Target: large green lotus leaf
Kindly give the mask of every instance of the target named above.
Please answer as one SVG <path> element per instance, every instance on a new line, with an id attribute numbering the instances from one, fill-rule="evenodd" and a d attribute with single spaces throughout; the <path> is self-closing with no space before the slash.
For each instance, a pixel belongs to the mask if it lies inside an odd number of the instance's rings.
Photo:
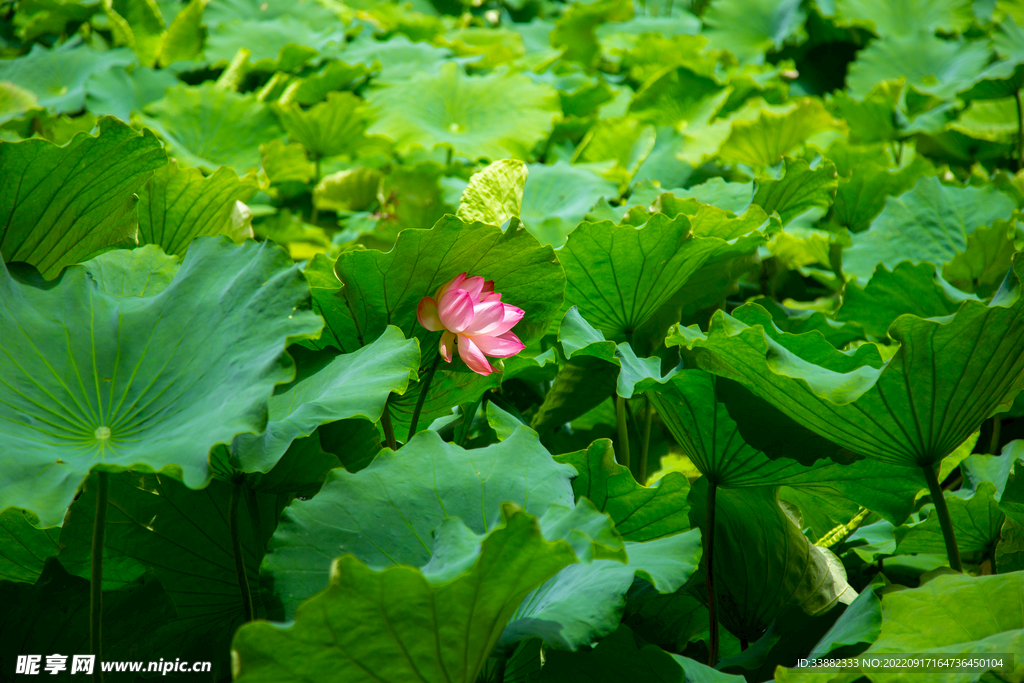
<path id="1" fill-rule="evenodd" d="M 338 53 L 337 46 L 344 44 L 344 34 L 340 22 L 336 21 L 314 27 L 304 21 L 285 14 L 272 22 L 260 19 L 246 20 L 234 20 L 221 24 L 209 32 L 205 46 L 204 57 L 214 65 L 227 65 L 242 47 L 250 51 L 249 65 L 254 71 L 293 71 L 319 55 Z"/>
<path id="2" fill-rule="evenodd" d="M 916 653 L 930 657 L 983 656 L 991 654 L 1018 653 L 1024 649 L 1024 623 L 1020 608 L 1024 595 L 1024 571 L 1007 574 L 975 577 L 959 573 L 939 575 L 919 588 L 902 590 L 885 595 L 881 602 L 881 635 L 860 657 L 884 656 L 889 653 Z M 913 670 L 877 670 L 867 673 L 856 667 L 844 667 L 841 673 L 816 672 L 813 668 L 789 670 L 779 666 L 774 675 L 779 683 L 851 683 L 865 676 L 878 683 L 910 683 L 921 680 L 922 672 Z M 982 670 L 929 672 L 928 680 L 943 683 L 974 683 L 981 680 L 1020 680 L 1024 673 L 1024 663 L 1015 656 L 1012 669 L 1007 668 L 996 678 L 982 677 Z"/>
<path id="3" fill-rule="evenodd" d="M 615 522 L 617 530 L 626 541 L 644 542 L 672 536 L 690 528 L 687 498 L 690 486 L 685 476 L 677 472 L 670 473 L 660 480 L 657 486 L 647 487 L 636 482 L 629 470 L 615 461 L 611 441 L 599 438 L 585 450 L 555 457 L 558 462 L 572 465 L 578 472 L 572 483 L 575 498 L 585 497 L 592 501 L 598 509 L 610 515 Z"/>
<path id="4" fill-rule="evenodd" d="M 51 49 L 47 49 L 38 44 L 34 45 L 29 53 L 21 57 L 0 62 L 0 81 L 8 81 L 36 95 L 40 106 L 58 113 L 72 113 L 82 110 L 85 104 L 85 85 L 92 74 L 105 71 L 112 67 L 122 67 L 133 63 L 135 59 L 130 50 L 122 48 L 102 52 L 81 44 L 81 40 L 71 40 Z"/>
<path id="5" fill-rule="evenodd" d="M 0 253 L 6 262 L 26 262 L 36 267 L 44 277 L 53 279 L 65 267 L 113 246 L 137 242 L 137 219 L 134 212 L 137 199 L 134 195 L 154 170 L 166 165 L 166 158 L 156 138 L 147 132 L 139 133 L 117 119 L 106 117 L 100 120 L 100 132 L 94 137 L 80 134 L 62 148 L 40 138 L 14 143 L 0 143 L 0 226 Z"/>
<path id="6" fill-rule="evenodd" d="M 608 338 L 620 341 L 628 338 L 658 312 L 701 266 L 718 251 L 728 246 L 724 240 L 713 237 L 697 237 L 691 234 L 690 219 L 682 214 L 674 218 L 658 213 L 651 216 L 643 226 L 617 225 L 609 221 L 582 224 L 571 234 L 559 257 L 567 278 L 566 301 L 579 307 L 581 314 Z"/>
<path id="7" fill-rule="evenodd" d="M 847 79 L 847 87 L 851 95 L 861 98 L 869 94 L 874 87 L 883 81 L 902 78 L 919 90 L 943 99 L 950 97 L 974 84 L 991 58 L 991 50 L 985 41 L 943 40 L 929 31 L 920 31 L 915 33 L 889 36 L 872 42 L 858 53 L 856 60 L 850 64 Z"/>
<path id="8" fill-rule="evenodd" d="M 311 435 L 319 425 L 359 416 L 374 422 L 379 420 L 390 393 L 404 393 L 418 366 L 420 353 L 416 339 L 406 339 L 396 327 L 389 326 L 377 340 L 349 354 L 335 355 L 306 353 L 302 356 L 315 356 L 304 362 L 300 362 L 298 375 L 292 383 L 278 387 L 268 405 L 268 425 L 261 435 L 243 434 L 236 437 L 232 445 L 232 451 L 243 471 L 267 471 L 274 466 L 295 439 Z"/>
<path id="9" fill-rule="evenodd" d="M 921 31 L 934 32 L 938 30 L 948 34 L 964 32 L 972 23 L 974 18 L 971 0 L 836 0 L 833 20 L 840 26 L 854 26 L 870 28 L 877 36 L 906 35 Z"/>
<path id="10" fill-rule="evenodd" d="M 760 206 L 769 214 L 777 211 L 784 225 L 797 218 L 812 222 L 824 216 L 836 196 L 838 181 L 835 165 L 826 159 L 819 163 L 816 168 L 812 168 L 805 160 L 786 158 L 784 162 L 783 176 L 779 178 L 758 178 L 753 203 Z"/>
<path id="11" fill-rule="evenodd" d="M 1013 217 L 1006 221 L 995 221 L 992 225 L 976 228 L 967 238 L 967 249 L 953 257 L 950 261 L 943 265 L 942 274 L 950 283 L 962 291 L 975 293 L 980 296 L 987 297 L 995 293 L 1007 271 L 1012 268 L 1012 258 L 1019 245 L 1024 244 L 1024 227 L 1018 224 L 1016 212 Z"/>
<path id="12" fill-rule="evenodd" d="M 459 518 L 448 519 L 433 534 L 416 541 L 431 558 L 421 569 L 399 564 L 380 569 L 362 563 L 356 554 L 344 554 L 331 564 L 329 586 L 299 607 L 292 626 L 285 628 L 262 621 L 241 627 L 232 645 L 235 680 L 246 683 L 335 679 L 356 682 L 399 683 L 411 680 L 434 683 L 473 683 L 497 642 L 501 629 L 526 595 L 563 568 L 576 562 L 585 545 L 580 538 L 573 544 L 562 539 L 577 532 L 545 523 L 552 514 L 561 514 L 558 507 L 539 520 L 511 504 L 495 504 L 496 525 L 483 539 Z M 344 546 L 332 545 L 333 553 L 345 551 Z"/>
<path id="13" fill-rule="evenodd" d="M 504 441 L 481 449 L 465 450 L 442 441 L 437 433 L 429 430 L 418 433 L 399 453 L 384 450 L 369 466 L 354 474 L 337 469 L 330 473 L 320 493 L 309 501 L 293 503 L 284 513 L 262 571 L 274 578 L 274 591 L 281 597 L 287 614 L 292 614 L 298 603 L 324 587 L 331 561 L 340 552 L 350 552 L 375 570 L 394 564 L 422 566 L 430 559 L 430 534 L 446 519 L 459 516 L 475 533 L 484 533 L 497 523 L 503 501 L 522 505 L 528 513 L 543 514 L 551 504 L 572 507 L 573 495 L 569 480 L 575 473 L 572 467 L 554 462 L 532 431 L 522 427 Z"/>
<path id="14" fill-rule="evenodd" d="M 812 545 L 780 506 L 776 487 L 737 489 L 719 488 L 716 495 L 714 566 L 716 591 L 721 622 L 735 636 L 755 641 L 785 606 L 799 606 L 808 616 L 822 614 L 841 602 L 849 605 L 857 594 L 849 585 L 841 563 L 828 550 Z M 706 500 L 709 482 L 703 477 L 695 482 L 691 491 L 691 520 L 706 534 Z"/>
<path id="15" fill-rule="evenodd" d="M 1016 208 L 1014 201 L 991 185 L 979 188 L 944 186 L 936 176 L 922 177 L 913 189 L 897 197 L 887 197 L 883 210 L 866 231 L 852 236 L 852 246 L 843 252 L 843 270 L 866 281 L 880 262 L 892 269 L 901 261 L 947 263 L 967 248 L 967 238 L 976 228 L 992 225 L 995 221 L 1008 219 Z"/>
<path id="16" fill-rule="evenodd" d="M 651 395 L 660 417 L 690 460 L 708 479 L 724 487 L 752 487 L 772 485 L 786 485 L 822 498 L 852 500 L 898 523 L 907 517 L 913 509 L 916 493 L 926 485 L 919 469 L 904 467 L 863 459 L 850 464 L 820 460 L 807 465 L 790 458 L 771 459 L 745 440 L 726 403 L 717 394 L 728 381 L 698 370 L 684 370 Z M 798 440 L 800 435 L 789 430 L 774 415 L 770 423 L 758 415 L 753 417 L 762 427 L 763 432 L 779 431 L 783 440 L 787 439 L 793 456 L 800 456 L 802 449 L 814 447 Z M 749 404 L 739 409 L 751 411 Z"/>
<path id="17" fill-rule="evenodd" d="M 1007 409 L 1023 385 L 1024 357 L 1018 351 L 1024 340 L 1024 301 L 1020 296 L 1019 280 L 1024 274 L 1024 259 L 1015 259 L 1015 272 L 990 304 L 966 300 L 953 316 L 924 319 L 909 315 L 900 316 L 888 331 L 901 347 L 884 363 L 874 345 L 866 345 L 849 354 L 837 351 L 817 334 L 782 334 L 771 324 L 770 315 L 757 305 L 745 306 L 739 319 L 719 311 L 713 316 L 707 336 L 691 328 L 679 328 L 679 336 L 667 340 L 691 349 L 700 368 L 738 382 L 796 422 L 845 450 L 899 465 L 932 466 L 951 453 L 995 411 Z"/>
<path id="18" fill-rule="evenodd" d="M 357 337 L 338 338 L 343 350 L 352 350 L 379 336 L 387 325 L 396 325 L 406 336 L 419 338 L 425 362 L 433 360 L 440 335 L 426 331 L 416 320 L 416 308 L 423 297 L 433 295 L 437 288 L 463 272 L 495 281 L 495 291 L 502 293 L 502 301 L 523 309 L 526 314 L 513 330 L 526 344 L 542 335 L 561 308 L 564 275 L 550 247 L 540 246 L 534 237 L 515 224 L 503 232 L 499 227 L 477 223 L 467 223 L 448 215 L 429 230 L 408 230 L 401 232 L 392 251 L 359 250 L 342 253 L 335 265 L 335 273 L 343 284 L 338 304 L 332 301 L 325 302 L 339 308 L 337 313 L 328 306 L 320 306 L 330 329 L 347 334 L 353 329 Z M 352 322 L 337 322 L 332 318 L 347 316 Z"/>
<path id="19" fill-rule="evenodd" d="M 223 165 L 229 166 L 240 174 L 257 170 L 260 164 L 259 146 L 283 135 L 272 112 L 252 95 L 242 95 L 208 81 L 199 86 L 178 85 L 167 89 L 163 98 L 148 105 L 137 119 L 139 123 L 156 131 L 166 143 L 170 153 L 183 166 L 196 166 L 209 173 Z"/>
<path id="20" fill-rule="evenodd" d="M 171 283 L 155 295 L 122 297 L 100 288 L 83 267 L 70 267 L 57 282 L 44 285 L 25 272 L 25 282 L 14 278 L 5 266 L 0 272 L 0 331 L 6 352 L 0 360 L 0 400 L 8 407 L 0 418 L 0 433 L 13 459 L 4 464 L 0 510 L 14 505 L 34 511 L 45 526 L 58 524 L 80 481 L 96 465 L 110 470 L 138 466 L 160 470 L 171 467 L 191 488 L 205 485 L 209 478 L 208 453 L 214 444 L 230 442 L 238 433 L 263 431 L 267 402 L 275 384 L 290 381 L 293 370 L 283 347 L 289 340 L 317 335 L 322 324 L 315 314 L 295 312 L 294 307 L 309 294 L 301 275 L 278 246 L 249 242 L 238 248 L 223 237 L 196 240 Z M 224 386 L 232 387 L 232 401 L 223 401 Z M 192 381 L 180 381 L 186 370 Z"/>
<path id="21" fill-rule="evenodd" d="M 703 33 L 714 47 L 730 51 L 742 62 L 763 63 L 766 52 L 781 49 L 785 43 L 796 40 L 800 35 L 806 15 L 801 2 L 797 0 L 715 0 L 702 17 L 705 27 Z"/>
<path id="22" fill-rule="evenodd" d="M 520 216 L 524 190 L 528 177 L 528 168 L 522 161 L 505 159 L 494 162 L 471 177 L 462 195 L 456 216 L 464 222 L 480 222 L 501 227 L 511 218 Z"/>
<path id="23" fill-rule="evenodd" d="M 138 66 L 130 74 L 122 66 L 91 74 L 85 85 L 87 111 L 95 115 L 112 115 L 129 122 L 132 112 L 139 111 L 148 104 L 162 98 L 166 89 L 178 83 L 177 77 L 170 71 Z"/>
<path id="24" fill-rule="evenodd" d="M 43 572 L 45 560 L 57 554 L 59 529 L 38 529 L 38 517 L 28 511 L 11 507 L 0 513 L 0 581 L 21 582 L 34 583 Z"/>
<path id="25" fill-rule="evenodd" d="M 508 648 L 530 638 L 539 637 L 549 646 L 559 649 L 576 650 L 612 633 L 619 625 L 625 605 L 625 596 L 637 576 L 644 577 L 659 593 L 671 593 L 679 589 L 697 570 L 701 555 L 700 531 L 694 530 L 641 543 L 625 543 L 629 561 L 625 564 L 615 560 L 595 560 L 589 563 L 568 566 L 528 595 L 513 615 L 503 631 L 498 646 Z"/>
<path id="26" fill-rule="evenodd" d="M 329 92 L 325 101 L 305 110 L 293 103 L 278 107 L 277 113 L 282 125 L 291 139 L 303 145 L 314 158 L 345 155 L 355 158 L 366 141 L 366 122 L 362 111 L 363 102 L 351 92 Z"/>
<path id="27" fill-rule="evenodd" d="M 233 484 L 214 479 L 204 490 L 194 491 L 168 476 L 125 472 L 110 476 L 103 567 L 103 586 L 106 591 L 130 586 L 147 572 L 156 575 L 173 604 L 176 616 L 173 626 L 180 642 L 197 640 L 210 651 L 211 659 L 225 660 L 230 635 L 244 621 L 244 609 L 233 555 L 228 513 Z M 239 493 L 238 535 L 241 545 L 245 570 L 257 616 L 265 612 L 259 596 L 259 565 L 286 498 L 279 495 L 258 493 L 242 488 Z M 61 550 L 58 558 L 71 575 L 90 578 L 92 533 L 96 507 L 95 474 L 89 478 L 82 494 L 72 505 L 60 536 Z"/>
<path id="28" fill-rule="evenodd" d="M 933 167 L 922 157 L 918 156 L 908 165 L 899 169 L 888 169 L 872 162 L 861 162 L 856 165 L 849 176 L 840 178 L 832 210 L 831 221 L 854 232 L 863 232 L 869 228 L 873 219 L 882 211 L 887 197 L 902 195 L 913 188 L 921 176 L 933 172 Z"/>
<path id="29" fill-rule="evenodd" d="M 557 93 L 550 86 L 534 83 L 523 75 L 496 72 L 485 76 L 467 76 L 459 65 L 446 62 L 436 75 L 420 76 L 406 82 L 385 86 L 367 93 L 372 123 L 368 132 L 388 136 L 394 141 L 399 152 L 407 152 L 415 146 L 423 146 L 429 150 L 440 144 L 471 159 L 530 158 L 534 146 L 550 134 L 554 121 L 561 113 Z"/>
<path id="30" fill-rule="evenodd" d="M 408 82 L 423 75 L 437 75 L 441 65 L 447 63 L 452 56 L 451 49 L 433 45 L 427 42 L 413 42 L 406 35 L 397 34 L 384 41 L 372 39 L 355 40 L 346 47 L 343 57 L 350 64 L 361 64 L 378 72 L 372 80 L 375 85 L 394 85 Z"/>
<path id="31" fill-rule="evenodd" d="M 190 243 L 199 236 L 225 234 L 237 242 L 252 235 L 248 221 L 242 220 L 237 203 L 248 201 L 259 189 L 255 176 L 250 174 L 240 179 L 234 171 L 227 167 L 220 167 L 207 178 L 196 168 L 181 168 L 173 159 L 166 167 L 157 171 L 149 180 L 139 194 L 139 243 L 159 245 L 167 254 L 184 255 Z"/>
<path id="32" fill-rule="evenodd" d="M 868 334 L 884 340 L 891 324 L 901 315 L 908 313 L 922 318 L 941 317 L 955 313 L 963 301 L 974 298 L 967 295 L 953 287 L 937 274 L 935 267 L 929 263 L 914 264 L 905 260 L 890 271 L 883 265 L 877 266 L 870 280 L 861 288 L 856 282 L 849 282 L 844 286 L 842 304 L 836 313 L 836 320 L 859 322 Z"/>
<path id="33" fill-rule="evenodd" d="M 774 165 L 786 154 L 796 149 L 813 135 L 827 131 L 845 131 L 845 123 L 832 117 L 819 99 L 802 98 L 777 107 L 767 107 L 751 120 L 739 120 L 734 123 L 720 151 L 721 158 L 727 161 L 746 164 L 757 167 Z"/>
<path id="34" fill-rule="evenodd" d="M 668 653 L 660 648 L 646 643 L 634 634 L 628 626 L 623 625 L 593 648 L 584 648 L 577 652 L 549 650 L 545 653 L 545 664 L 538 677 L 529 679 L 538 683 L 743 683 L 744 677 L 725 673 L 688 658 Z"/>
<path id="35" fill-rule="evenodd" d="M 520 216 L 526 228 L 542 244 L 549 244 L 556 248 L 563 246 L 568 236 L 583 220 L 589 210 L 602 198 L 617 199 L 619 195 L 616 183 L 602 178 L 589 168 L 571 165 L 563 159 L 551 165 L 533 164 L 527 166 L 528 175 L 524 189 Z"/>

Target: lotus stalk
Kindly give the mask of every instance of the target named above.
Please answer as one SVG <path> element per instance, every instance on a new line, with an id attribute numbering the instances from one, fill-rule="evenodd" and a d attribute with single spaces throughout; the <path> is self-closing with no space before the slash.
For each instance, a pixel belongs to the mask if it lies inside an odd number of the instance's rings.
<path id="1" fill-rule="evenodd" d="M 948 507 L 940 484 L 937 479 L 936 468 L 927 464 L 923 469 L 925 478 L 935 507 L 935 513 L 938 517 L 946 548 L 950 567 L 956 571 L 962 572 L 962 564 Z"/>
<path id="2" fill-rule="evenodd" d="M 615 401 L 616 417 L 618 433 L 618 445 L 619 463 L 628 468 L 630 467 L 630 452 L 628 432 L 628 427 L 626 417 L 626 399 L 616 394 Z"/>
<path id="3" fill-rule="evenodd" d="M 716 509 L 717 484 L 709 480 L 706 504 L 706 536 L 704 540 L 704 559 L 709 618 L 708 665 L 714 667 L 718 660 L 719 640 L 717 606 L 717 600 L 714 582 L 713 562 L 714 548 L 715 515 Z"/>
<path id="4" fill-rule="evenodd" d="M 245 622 L 253 621 L 254 616 L 254 606 L 244 564 L 244 559 L 238 525 L 239 521 L 239 502 L 244 493 L 242 481 L 240 477 L 233 485 L 229 503 L 228 515 L 229 531 L 236 575 L 240 591 Z"/>
<path id="5" fill-rule="evenodd" d="M 645 407 L 644 426 L 641 441 L 640 459 L 638 469 L 638 482 L 642 485 L 646 485 L 649 449 L 653 414 L 654 410 L 652 402 L 649 395 L 645 393 Z"/>
<path id="6" fill-rule="evenodd" d="M 109 485 L 109 474 L 104 471 L 97 471 L 96 507 L 93 530 L 91 553 L 90 586 L 90 649 L 98 661 L 102 661 L 102 582 L 103 572 L 102 568 L 106 513 L 107 509 Z M 103 681 L 102 668 L 96 665 L 93 679 L 99 683 Z"/>

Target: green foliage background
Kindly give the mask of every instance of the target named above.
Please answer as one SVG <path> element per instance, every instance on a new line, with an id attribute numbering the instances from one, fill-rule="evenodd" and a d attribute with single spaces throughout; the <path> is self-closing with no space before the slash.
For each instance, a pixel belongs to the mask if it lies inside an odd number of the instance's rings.
<path id="1" fill-rule="evenodd" d="M 164 680 L 506 683 L 1024 681 L 1024 225 L 1024 3 L 1013 0 L 415 0 L 0 0 L 0 679 L 14 679 L 18 655 L 94 653 L 101 623 L 101 660 L 211 661 L 210 674 L 170 673 Z M 485 276 L 525 316 L 514 330 L 528 347 L 484 378 L 461 363 L 436 365 L 438 337 L 416 323 L 417 302 L 460 273 Z M 893 653 L 1017 656 L 1011 665 L 938 673 L 800 668 L 799 660 Z"/>

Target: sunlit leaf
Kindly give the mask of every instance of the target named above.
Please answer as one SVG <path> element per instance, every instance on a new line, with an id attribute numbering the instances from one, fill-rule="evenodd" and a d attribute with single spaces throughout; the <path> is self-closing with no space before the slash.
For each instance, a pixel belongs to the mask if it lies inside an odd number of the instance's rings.
<path id="1" fill-rule="evenodd" d="M 555 118 L 560 112 L 557 95 L 550 87 L 537 84 L 522 76 L 496 73 L 485 76 L 467 76 L 455 63 L 444 64 L 436 75 L 423 77 L 408 82 L 386 86 L 367 94 L 372 122 L 368 132 L 387 136 L 394 140 L 399 151 L 406 151 L 416 144 L 430 149 L 437 145 L 449 146 L 455 153 L 473 158 L 497 159 L 508 157 L 529 160 L 534 146 L 549 134 Z M 502 97 L 495 99 L 489 95 L 501 91 Z"/>
<path id="2" fill-rule="evenodd" d="M 95 136 L 79 135 L 63 148 L 39 139 L 15 143 L 0 143 L 0 221 L 5 226 L 0 233 L 0 253 L 6 262 L 26 262 L 36 267 L 44 277 L 52 279 L 66 266 L 81 261 L 111 246 L 137 243 L 138 220 L 135 214 L 136 194 L 153 172 L 166 164 L 166 158 L 157 140 L 147 132 L 140 134 L 115 118 L 101 119 L 99 135 Z"/>

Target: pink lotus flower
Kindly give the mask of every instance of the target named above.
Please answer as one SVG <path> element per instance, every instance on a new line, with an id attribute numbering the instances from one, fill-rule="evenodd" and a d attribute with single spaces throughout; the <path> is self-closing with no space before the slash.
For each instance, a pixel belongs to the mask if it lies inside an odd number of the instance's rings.
<path id="1" fill-rule="evenodd" d="M 440 355 L 450 364 L 452 357 L 452 348 L 457 339 L 458 353 L 469 368 L 483 376 L 498 371 L 489 363 L 487 357 L 504 358 L 511 357 L 526 347 L 510 329 L 524 317 L 524 310 L 500 301 L 502 295 L 494 292 L 494 283 L 478 276 L 470 277 L 463 273 L 438 289 L 433 297 L 424 297 L 418 305 L 417 318 L 421 325 L 431 331 L 444 331 L 439 346 Z"/>

